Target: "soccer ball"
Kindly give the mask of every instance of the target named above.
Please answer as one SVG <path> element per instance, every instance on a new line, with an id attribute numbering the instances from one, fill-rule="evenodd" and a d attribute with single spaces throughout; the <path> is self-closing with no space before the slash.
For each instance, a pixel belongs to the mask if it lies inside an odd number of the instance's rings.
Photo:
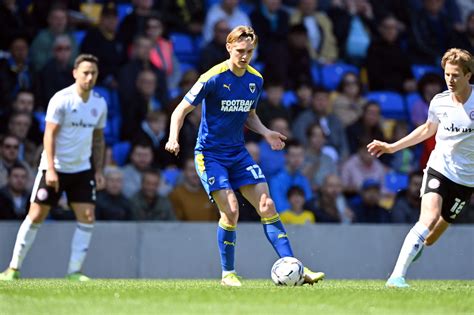
<path id="1" fill-rule="evenodd" d="M 304 280 L 304 267 L 302 263 L 297 259 L 293 257 L 284 257 L 277 260 L 272 267 L 271 272 L 271 277 L 273 281 L 276 285 L 287 286 L 299 286 L 303 284 Z"/>

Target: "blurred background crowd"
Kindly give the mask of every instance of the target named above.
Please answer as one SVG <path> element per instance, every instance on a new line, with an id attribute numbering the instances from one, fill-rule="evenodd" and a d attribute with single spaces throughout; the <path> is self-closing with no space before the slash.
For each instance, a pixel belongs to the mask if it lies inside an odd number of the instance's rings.
<path id="1" fill-rule="evenodd" d="M 26 215 L 29 196 L 41 151 L 45 112 L 51 95 L 73 83 L 72 62 L 79 53 L 90 53 L 98 56 L 100 73 L 95 91 L 103 96 L 108 102 L 106 176 L 106 189 L 98 194 L 96 215 L 98 220 L 160 220 L 215 221 L 219 214 L 202 188 L 194 168 L 193 151 L 200 120 L 200 107 L 187 116 L 180 138 L 181 152 L 177 158 L 165 151 L 170 114 L 201 73 L 228 57 L 225 45 L 227 33 L 236 25 L 252 25 L 259 37 L 259 45 L 252 65 L 263 74 L 265 91 L 256 111 L 265 125 L 289 137 L 285 151 L 273 151 L 258 135 L 246 130 L 247 148 L 264 172 L 283 222 L 299 224 L 326 222 L 341 223 L 415 223 L 418 218 L 420 202 L 419 195 L 424 167 L 435 142 L 434 138 L 414 147 L 377 159 L 367 154 L 366 145 L 373 139 L 396 141 L 426 121 L 429 103 L 434 95 L 446 89 L 440 64 L 441 55 L 451 46 L 474 52 L 474 2 L 470 0 L 168 0 L 99 1 L 0 0 L 0 219 L 22 219 Z M 72 220 L 73 215 L 64 198 L 60 205 L 51 211 L 50 220 Z M 240 196 L 241 221 L 259 220 L 254 209 Z M 474 224 L 474 199 L 457 221 Z"/>

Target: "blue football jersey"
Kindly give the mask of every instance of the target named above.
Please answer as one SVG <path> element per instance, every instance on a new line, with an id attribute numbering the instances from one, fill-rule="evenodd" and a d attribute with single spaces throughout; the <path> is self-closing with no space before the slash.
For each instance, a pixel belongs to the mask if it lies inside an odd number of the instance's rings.
<path id="1" fill-rule="evenodd" d="M 263 82 L 263 78 L 259 72 L 252 67 L 248 65 L 247 70 L 243 76 L 239 77 L 230 70 L 225 61 L 212 68 L 201 76 L 185 97 L 188 102 L 195 106 L 202 102 L 202 113 L 197 142 L 195 147 L 196 151 L 216 151 L 231 152 L 240 149 L 244 144 L 243 128 L 248 116 L 250 110 L 255 109 L 260 96 L 262 92 Z"/>

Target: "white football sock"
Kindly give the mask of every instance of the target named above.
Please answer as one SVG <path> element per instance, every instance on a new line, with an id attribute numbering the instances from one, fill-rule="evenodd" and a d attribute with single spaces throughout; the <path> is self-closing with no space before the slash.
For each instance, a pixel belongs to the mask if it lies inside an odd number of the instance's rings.
<path id="1" fill-rule="evenodd" d="M 425 239 L 429 233 L 429 229 L 425 225 L 418 221 L 409 232 L 406 237 L 400 251 L 399 256 L 393 271 L 390 277 L 392 278 L 397 277 L 405 277 L 408 268 L 412 262 L 415 257 L 422 248 L 424 244 Z"/>
<path id="2" fill-rule="evenodd" d="M 16 240 L 11 261 L 9 267 L 17 270 L 21 268 L 23 261 L 35 239 L 38 230 L 41 224 L 34 224 L 28 216 L 26 216 L 18 231 Z"/>
<path id="3" fill-rule="evenodd" d="M 68 274 L 80 272 L 88 250 L 91 238 L 94 225 L 77 222 L 77 226 L 72 239 L 71 248 L 71 254 L 69 262 L 68 270 Z"/>
<path id="4" fill-rule="evenodd" d="M 223 269 L 222 274 L 222 278 L 223 278 L 227 275 L 232 273 L 236 273 L 235 270 L 225 271 Z"/>

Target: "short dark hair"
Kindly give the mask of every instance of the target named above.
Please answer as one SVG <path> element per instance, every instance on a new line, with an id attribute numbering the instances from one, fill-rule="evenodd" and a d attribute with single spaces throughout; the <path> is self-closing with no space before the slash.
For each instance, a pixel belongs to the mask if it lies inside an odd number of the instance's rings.
<path id="1" fill-rule="evenodd" d="M 26 167 L 22 164 L 18 162 L 15 162 L 7 171 L 8 177 L 10 177 L 14 169 L 23 169 L 28 175 L 28 171 Z"/>
<path id="2" fill-rule="evenodd" d="M 290 198 L 291 196 L 296 194 L 304 197 L 305 195 L 304 190 L 299 186 L 292 186 L 288 189 L 287 194 L 287 198 Z"/>
<path id="3" fill-rule="evenodd" d="M 77 69 L 82 62 L 88 62 L 95 63 L 98 68 L 99 63 L 99 59 L 95 56 L 91 54 L 81 54 L 75 59 L 74 64 L 74 69 Z"/>

